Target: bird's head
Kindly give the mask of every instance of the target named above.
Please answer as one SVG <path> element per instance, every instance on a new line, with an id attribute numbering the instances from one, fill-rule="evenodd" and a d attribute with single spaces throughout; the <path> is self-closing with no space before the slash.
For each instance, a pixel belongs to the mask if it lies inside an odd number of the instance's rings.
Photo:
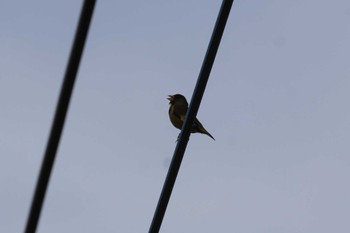
<path id="1" fill-rule="evenodd" d="M 175 102 L 180 103 L 186 103 L 187 105 L 187 101 L 186 99 L 183 95 L 179 94 L 174 94 L 176 95 L 168 95 L 169 104 L 174 104 Z"/>

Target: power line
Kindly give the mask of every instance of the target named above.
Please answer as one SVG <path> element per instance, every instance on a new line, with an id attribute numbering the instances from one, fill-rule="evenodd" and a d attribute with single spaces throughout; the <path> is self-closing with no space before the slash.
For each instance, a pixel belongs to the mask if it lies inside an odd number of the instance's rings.
<path id="1" fill-rule="evenodd" d="M 96 0 L 85 0 L 83 4 L 73 45 L 67 66 L 65 75 L 56 109 L 55 115 L 53 121 L 49 138 L 40 171 L 35 191 L 25 229 L 25 233 L 35 233 L 36 231 L 41 211 L 51 173 L 64 124 L 66 115 L 69 105 L 70 99 L 73 89 L 80 62 L 84 47 Z"/>
<path id="2" fill-rule="evenodd" d="M 150 226 L 149 233 L 158 233 L 160 229 L 161 225 L 176 179 L 187 145 L 190 135 L 190 131 L 198 111 L 205 89 L 215 58 L 222 36 L 226 23 L 234 0 L 223 0 L 213 32 L 199 75 L 185 119 L 173 156 L 162 191 Z"/>

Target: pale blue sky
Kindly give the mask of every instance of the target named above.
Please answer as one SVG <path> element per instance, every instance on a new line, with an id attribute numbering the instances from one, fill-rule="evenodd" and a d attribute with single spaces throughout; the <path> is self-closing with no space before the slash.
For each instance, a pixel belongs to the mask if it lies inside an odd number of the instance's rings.
<path id="1" fill-rule="evenodd" d="M 307 0 L 288 1 L 284 0 L 249 1 L 234 1 L 226 28 L 199 112 L 197 116 L 217 141 L 196 133 L 191 136 L 179 175 L 160 232 L 174 233 L 185 232 L 296 233 L 310 233 L 349 232 L 350 200 L 350 107 L 350 68 L 349 64 L 350 44 L 350 2 L 346 0 L 325 1 Z M 168 94 L 182 93 L 190 99 L 218 12 L 221 1 L 191 1 L 98 1 L 95 10 L 66 123 L 37 232 L 136 233 L 148 230 L 175 146 L 178 130 L 172 127 L 168 119 Z M 23 231 L 51 124 L 52 118 L 81 7 L 82 1 L 17 1 L 1 0 L 0 6 L 0 104 L 1 108 L 0 141 L 0 232 L 14 233 Z"/>

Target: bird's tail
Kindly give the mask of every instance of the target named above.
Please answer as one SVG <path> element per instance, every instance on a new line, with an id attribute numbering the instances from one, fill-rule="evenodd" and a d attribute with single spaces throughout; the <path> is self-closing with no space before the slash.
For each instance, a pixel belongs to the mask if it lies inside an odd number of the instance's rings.
<path id="1" fill-rule="evenodd" d="M 196 118 L 194 122 L 193 129 L 192 127 L 192 132 L 197 132 L 208 135 L 210 137 L 214 140 L 215 140 L 213 136 L 207 131 L 199 121 L 197 118 Z"/>
<path id="2" fill-rule="evenodd" d="M 215 139 L 208 131 L 203 128 L 202 129 L 201 127 L 199 132 L 203 134 L 205 134 L 212 138 L 214 141 Z"/>

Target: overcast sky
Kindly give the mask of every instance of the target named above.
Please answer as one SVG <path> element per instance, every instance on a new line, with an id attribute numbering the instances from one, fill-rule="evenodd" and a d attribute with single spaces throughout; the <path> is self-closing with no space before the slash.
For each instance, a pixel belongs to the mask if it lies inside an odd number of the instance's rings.
<path id="1" fill-rule="evenodd" d="M 189 232 L 292 233 L 309 233 L 350 232 L 350 90 L 350 0 L 264 0 L 234 1 L 231 12 L 198 115 L 199 119 L 217 141 L 199 133 L 191 136 L 178 178 L 160 232 L 175 233 Z M 159 197 L 179 132 L 169 123 L 167 94 L 180 93 L 191 97 L 221 3 L 215 0 L 167 1 L 98 1 L 95 10 L 77 80 L 37 232 L 44 233 L 81 232 L 126 233 L 147 232 Z M 83 1 L 20 1 L 0 0 L 0 7 L 0 232 L 15 233 L 23 231 L 33 194 L 81 7 Z"/>

